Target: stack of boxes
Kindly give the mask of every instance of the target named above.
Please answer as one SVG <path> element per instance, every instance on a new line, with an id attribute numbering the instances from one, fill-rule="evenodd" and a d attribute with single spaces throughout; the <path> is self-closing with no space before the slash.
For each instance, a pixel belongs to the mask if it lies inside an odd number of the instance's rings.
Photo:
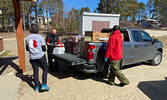
<path id="1" fill-rule="evenodd" d="M 73 46 L 72 37 L 69 37 L 67 40 L 67 44 L 66 48 L 67 46 L 66 52 L 71 53 L 73 52 Z"/>
<path id="2" fill-rule="evenodd" d="M 85 58 L 87 54 L 87 51 L 88 43 L 92 40 L 90 36 L 84 36 L 83 38 L 82 36 L 79 44 L 80 44 L 79 48 L 80 46 L 80 52 L 79 56 L 82 56 L 80 57 Z"/>
<path id="3" fill-rule="evenodd" d="M 91 36 L 92 42 L 107 42 L 110 36 L 110 33 L 104 33 L 92 31 L 86 31 L 85 34 L 85 36 Z"/>
<path id="4" fill-rule="evenodd" d="M 56 42 L 56 46 L 53 50 L 53 53 L 56 54 L 64 54 L 65 50 L 64 43 L 60 42 L 58 42 L 57 44 Z"/>
<path id="5" fill-rule="evenodd" d="M 86 51 L 85 53 L 86 49 L 87 46 L 86 45 L 88 41 L 91 41 L 91 37 L 89 36 L 82 36 L 78 35 L 76 36 L 70 36 L 67 40 L 67 47 L 66 52 L 75 54 L 76 55 L 80 57 L 84 57 L 86 55 Z"/>
<path id="6" fill-rule="evenodd" d="M 76 56 L 79 51 L 78 46 L 79 48 L 79 42 L 82 36 L 81 35 L 77 35 L 72 37 L 73 47 L 73 54 L 76 54 Z"/>
<path id="7" fill-rule="evenodd" d="M 107 42 L 108 38 L 110 37 L 110 33 L 103 33 L 91 31 L 86 31 L 85 34 L 85 36 L 78 35 L 74 36 L 70 36 L 67 40 L 67 48 L 66 52 L 75 54 L 76 55 L 80 57 L 85 58 L 87 54 L 87 51 L 88 43 L 93 42 Z"/>

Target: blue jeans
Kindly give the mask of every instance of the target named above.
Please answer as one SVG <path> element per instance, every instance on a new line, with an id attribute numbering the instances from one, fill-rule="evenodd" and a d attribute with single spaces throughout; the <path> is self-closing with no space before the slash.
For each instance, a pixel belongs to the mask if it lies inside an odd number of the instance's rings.
<path id="1" fill-rule="evenodd" d="M 30 59 L 30 62 L 33 68 L 33 73 L 35 86 L 40 86 L 39 77 L 38 79 L 39 73 L 38 67 L 40 66 L 41 67 L 43 71 L 42 78 L 42 84 L 47 84 L 47 76 L 48 68 L 46 60 L 46 56 L 44 55 L 42 58 L 38 59 Z"/>

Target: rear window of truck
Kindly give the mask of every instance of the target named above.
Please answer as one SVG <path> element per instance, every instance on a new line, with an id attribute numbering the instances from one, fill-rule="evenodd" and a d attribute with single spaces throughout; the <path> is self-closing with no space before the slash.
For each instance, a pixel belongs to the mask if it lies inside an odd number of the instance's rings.
<path id="1" fill-rule="evenodd" d="M 124 30 L 119 31 L 123 34 L 124 40 L 126 42 L 130 41 L 128 31 Z"/>

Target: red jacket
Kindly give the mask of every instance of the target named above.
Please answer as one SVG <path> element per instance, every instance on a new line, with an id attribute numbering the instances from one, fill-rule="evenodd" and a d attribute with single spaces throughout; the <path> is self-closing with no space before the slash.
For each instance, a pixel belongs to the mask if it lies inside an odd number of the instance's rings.
<path id="1" fill-rule="evenodd" d="M 122 59 L 123 53 L 122 49 L 123 43 L 122 34 L 121 36 L 120 30 L 116 30 L 118 31 L 114 31 L 112 35 L 110 37 L 107 44 L 106 52 L 105 57 L 111 60 L 116 61 Z"/>

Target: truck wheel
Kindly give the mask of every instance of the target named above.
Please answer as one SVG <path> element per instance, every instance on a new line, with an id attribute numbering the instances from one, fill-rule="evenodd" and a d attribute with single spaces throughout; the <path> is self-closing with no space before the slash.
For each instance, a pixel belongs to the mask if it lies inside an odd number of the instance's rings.
<path id="1" fill-rule="evenodd" d="M 156 66 L 157 66 L 161 63 L 162 59 L 162 53 L 159 51 L 157 51 L 153 59 L 149 61 L 151 65 Z"/>

